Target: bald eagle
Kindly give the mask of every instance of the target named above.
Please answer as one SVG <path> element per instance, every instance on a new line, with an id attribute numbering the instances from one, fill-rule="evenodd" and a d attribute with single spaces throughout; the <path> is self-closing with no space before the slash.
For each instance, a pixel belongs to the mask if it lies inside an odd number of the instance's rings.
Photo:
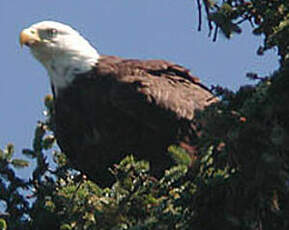
<path id="1" fill-rule="evenodd" d="M 29 47 L 34 57 L 43 64 L 49 75 L 54 96 L 55 110 L 54 118 L 55 122 L 55 134 L 60 148 L 68 157 L 74 166 L 85 173 L 92 179 L 103 184 L 110 184 L 113 179 L 107 169 L 128 154 L 133 154 L 139 159 L 150 160 L 152 173 L 156 175 L 161 175 L 165 169 L 169 167 L 171 161 L 167 154 L 167 148 L 172 144 L 179 144 L 184 143 L 188 147 L 195 136 L 192 124 L 196 110 L 201 110 L 217 100 L 205 86 L 184 67 L 167 61 L 159 60 L 148 60 L 126 59 L 114 56 L 99 55 L 96 49 L 74 29 L 67 25 L 52 21 L 45 21 L 34 24 L 20 33 L 20 43 Z"/>

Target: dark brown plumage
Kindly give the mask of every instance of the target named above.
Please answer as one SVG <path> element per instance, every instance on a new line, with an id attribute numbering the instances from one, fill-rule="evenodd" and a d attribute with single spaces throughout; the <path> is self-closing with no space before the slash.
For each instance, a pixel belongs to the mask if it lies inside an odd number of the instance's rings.
<path id="1" fill-rule="evenodd" d="M 57 140 L 62 150 L 67 154 L 73 165 L 89 176 L 89 178 L 106 185 L 111 183 L 113 179 L 107 169 L 112 166 L 128 154 L 134 154 L 137 159 L 144 159 L 150 161 L 153 174 L 158 176 L 162 174 L 164 170 L 172 163 L 166 152 L 169 145 L 182 142 L 190 144 L 195 135 L 191 125 L 196 110 L 200 110 L 217 100 L 206 87 L 201 84 L 198 79 L 192 76 L 187 69 L 175 64 L 160 60 L 150 60 L 146 61 L 123 59 L 112 56 L 101 56 L 94 68 L 88 72 L 77 76 L 71 85 L 59 91 L 55 101 L 55 118 Z"/>

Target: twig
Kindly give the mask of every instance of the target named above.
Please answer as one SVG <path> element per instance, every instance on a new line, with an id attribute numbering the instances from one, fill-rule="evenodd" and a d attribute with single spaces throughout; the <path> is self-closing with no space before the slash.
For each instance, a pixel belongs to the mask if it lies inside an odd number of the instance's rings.
<path id="1" fill-rule="evenodd" d="M 214 43 L 217 39 L 218 29 L 220 27 L 216 26 L 215 29 L 214 34 L 213 41 Z"/>
<path id="2" fill-rule="evenodd" d="M 200 0 L 197 0 L 198 10 L 199 21 L 198 26 L 198 31 L 201 31 L 202 23 L 202 15 L 201 4 Z"/>
<path id="3" fill-rule="evenodd" d="M 209 4 L 208 0 L 203 0 L 205 5 L 205 10 L 208 17 L 208 25 L 209 29 L 210 33 L 209 31 L 209 36 L 211 35 L 211 31 L 213 30 L 212 20 L 211 22 L 209 15 L 210 17 L 210 12 L 209 8 L 210 2 Z"/>

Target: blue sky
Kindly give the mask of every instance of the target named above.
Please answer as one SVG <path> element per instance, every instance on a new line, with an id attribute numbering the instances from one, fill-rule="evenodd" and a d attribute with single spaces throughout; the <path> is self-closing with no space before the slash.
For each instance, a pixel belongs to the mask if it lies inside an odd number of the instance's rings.
<path id="1" fill-rule="evenodd" d="M 37 0 L 22 1 L 16 0 L 1 0 L 0 6 L 1 49 L 0 56 L 1 63 L 0 90 L 0 149 L 8 143 L 15 143 L 17 156 L 22 148 L 26 148 L 31 146 L 34 128 L 38 120 L 43 119 L 43 97 L 50 92 L 48 77 L 44 69 L 30 54 L 27 48 L 21 49 L 18 42 L 21 29 L 41 20 L 57 20 L 71 25 L 82 33 L 98 50 L 102 54 L 107 54 L 133 58 L 147 59 L 154 58 L 170 60 L 187 67 L 207 85 L 218 84 L 236 90 L 242 85 L 249 83 L 245 76 L 246 72 L 257 72 L 261 74 L 271 74 L 278 66 L 278 59 L 274 51 L 266 53 L 262 58 L 256 55 L 257 48 L 263 38 L 251 35 L 249 25 L 242 27 L 246 32 L 239 36 L 235 36 L 230 41 L 219 35 L 218 41 L 214 43 L 211 39 L 207 37 L 208 31 L 205 25 L 202 32 L 197 32 L 197 18 L 196 7 L 192 1 L 182 0 L 123 0 L 119 1 L 97 0 L 76 1 L 62 0 L 41 1 Z"/>

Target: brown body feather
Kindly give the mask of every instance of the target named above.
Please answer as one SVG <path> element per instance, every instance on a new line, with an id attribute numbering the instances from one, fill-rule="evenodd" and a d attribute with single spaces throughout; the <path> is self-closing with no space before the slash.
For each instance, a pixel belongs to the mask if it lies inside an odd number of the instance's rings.
<path id="1" fill-rule="evenodd" d="M 113 178 L 108 172 L 108 168 L 128 154 L 133 154 L 139 159 L 150 160 L 153 174 L 158 176 L 172 163 L 166 153 L 168 146 L 175 143 L 185 142 L 189 145 L 194 136 L 191 124 L 196 110 L 200 110 L 217 100 L 206 87 L 200 84 L 198 79 L 192 76 L 187 69 L 175 64 L 160 60 L 152 60 L 144 61 L 120 58 L 112 56 L 102 56 L 91 71 L 77 76 L 70 86 L 60 91 L 55 101 L 55 111 L 56 133 L 59 145 L 75 166 L 88 175 L 91 179 L 103 184 L 110 184 Z"/>

